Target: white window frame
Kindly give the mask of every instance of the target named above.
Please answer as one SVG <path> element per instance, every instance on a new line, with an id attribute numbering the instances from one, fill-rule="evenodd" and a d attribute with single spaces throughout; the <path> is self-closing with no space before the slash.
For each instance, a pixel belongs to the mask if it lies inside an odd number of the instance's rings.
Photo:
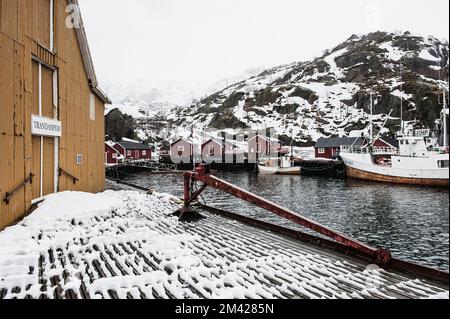
<path id="1" fill-rule="evenodd" d="M 58 71 L 53 67 L 48 65 L 44 62 L 37 58 L 33 56 L 31 60 L 38 63 L 38 115 L 42 117 L 42 67 L 46 67 L 53 71 L 52 85 L 53 87 L 52 97 L 53 107 L 53 118 L 57 120 L 59 116 L 58 111 L 59 104 L 58 95 Z M 59 137 L 54 137 L 54 193 L 57 193 L 59 189 Z M 43 197 L 43 178 L 44 144 L 44 138 L 42 135 L 40 138 L 40 173 L 39 198 L 34 200 L 38 200 Z"/>
<path id="2" fill-rule="evenodd" d="M 146 150 L 142 150 L 142 156 L 147 156 L 147 151 Z"/>
<path id="3" fill-rule="evenodd" d="M 95 96 L 91 93 L 90 92 L 89 109 L 89 117 L 91 121 L 95 121 L 96 119 L 96 109 Z"/>
<path id="4" fill-rule="evenodd" d="M 118 158 L 117 153 L 112 153 L 112 157 L 113 159 L 117 159 Z"/>
<path id="5" fill-rule="evenodd" d="M 184 152 L 185 151 L 185 147 L 183 145 L 179 145 L 181 146 L 178 146 L 178 152 Z"/>
<path id="6" fill-rule="evenodd" d="M 325 154 L 326 152 L 325 148 L 318 148 L 318 154 Z"/>
<path id="7" fill-rule="evenodd" d="M 126 153 L 126 155 L 127 157 L 132 156 L 132 151 L 131 150 L 127 150 Z"/>
<path id="8" fill-rule="evenodd" d="M 76 157 L 76 165 L 83 165 L 83 154 L 77 154 Z"/>

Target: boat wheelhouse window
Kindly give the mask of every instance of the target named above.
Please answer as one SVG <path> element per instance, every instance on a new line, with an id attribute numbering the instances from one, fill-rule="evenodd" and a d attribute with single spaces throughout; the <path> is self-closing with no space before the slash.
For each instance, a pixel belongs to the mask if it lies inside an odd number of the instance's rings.
<path id="1" fill-rule="evenodd" d="M 438 167 L 441 168 L 449 168 L 450 161 L 448 160 L 440 160 L 442 161 L 438 161 Z"/>

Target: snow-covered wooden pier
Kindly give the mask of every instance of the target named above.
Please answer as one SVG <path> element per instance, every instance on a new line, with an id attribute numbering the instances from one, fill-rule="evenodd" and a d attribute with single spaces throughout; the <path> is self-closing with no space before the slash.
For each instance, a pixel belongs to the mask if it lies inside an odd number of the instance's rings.
<path id="1" fill-rule="evenodd" d="M 65 298 L 69 299 L 92 298 L 449 298 L 448 285 L 380 268 L 333 251 L 311 245 L 230 219 L 202 211 L 206 218 L 197 223 L 181 223 L 171 215 L 180 205 L 179 200 L 163 193 L 150 195 L 127 190 L 123 191 L 109 191 L 97 195 L 69 192 L 49 196 L 34 213 L 18 224 L 0 233 L 0 298 Z"/>

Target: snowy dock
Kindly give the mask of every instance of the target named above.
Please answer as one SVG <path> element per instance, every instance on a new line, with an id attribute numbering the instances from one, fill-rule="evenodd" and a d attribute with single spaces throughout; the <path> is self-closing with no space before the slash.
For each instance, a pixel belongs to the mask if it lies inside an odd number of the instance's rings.
<path id="1" fill-rule="evenodd" d="M 307 298 L 449 298 L 448 285 L 382 269 L 332 251 L 316 247 L 223 217 L 201 211 L 206 218 L 196 223 L 181 223 L 171 215 L 179 206 L 179 200 L 163 193 L 150 195 L 128 191 L 110 191 L 95 195 L 83 193 L 67 192 L 49 196 L 34 213 L 18 224 L 0 233 L 0 299 L 21 298 L 61 299 L 130 298 Z"/>

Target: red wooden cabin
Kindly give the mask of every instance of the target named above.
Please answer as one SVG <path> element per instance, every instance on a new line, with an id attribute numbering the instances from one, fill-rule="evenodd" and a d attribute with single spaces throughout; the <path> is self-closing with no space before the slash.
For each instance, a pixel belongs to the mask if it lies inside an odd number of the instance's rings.
<path id="1" fill-rule="evenodd" d="M 152 160 L 152 151 L 149 145 L 133 142 L 123 141 L 115 144 L 114 148 L 119 151 L 122 156 L 127 160 Z"/>

